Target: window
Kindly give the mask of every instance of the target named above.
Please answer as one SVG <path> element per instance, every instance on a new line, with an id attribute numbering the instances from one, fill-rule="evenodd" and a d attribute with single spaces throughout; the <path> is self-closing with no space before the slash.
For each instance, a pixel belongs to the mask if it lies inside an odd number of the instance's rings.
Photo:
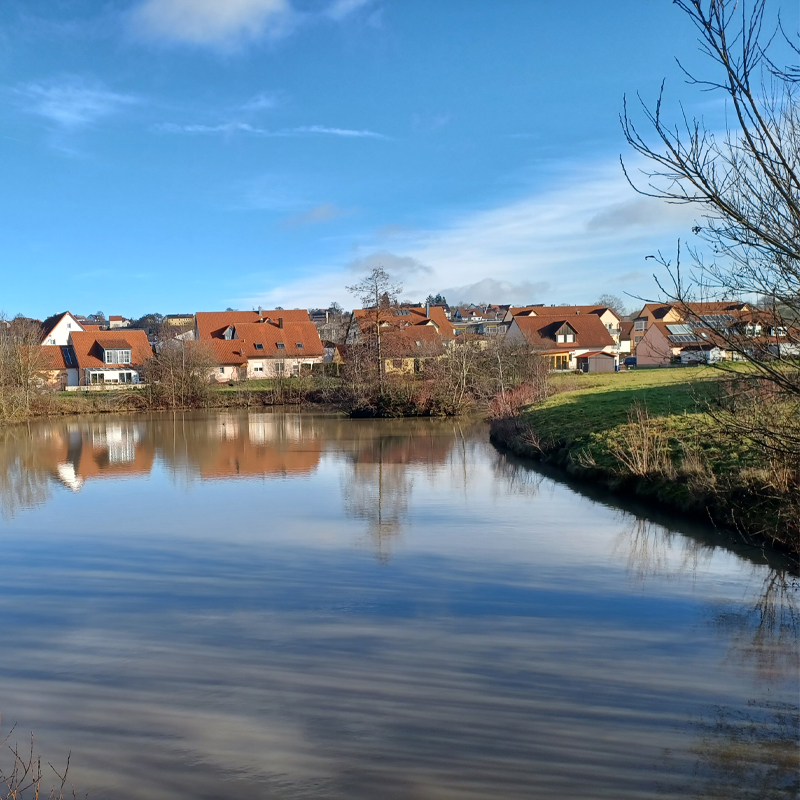
<path id="1" fill-rule="evenodd" d="M 254 342 L 254 348 L 257 350 L 263 350 L 263 344 L 261 343 L 256 342 L 255 344 Z"/>
<path id="2" fill-rule="evenodd" d="M 295 377 L 299 377 L 300 371 L 300 367 L 299 363 L 293 363 L 292 366 L 292 376 Z"/>
<path id="3" fill-rule="evenodd" d="M 298 342 L 297 341 L 296 346 L 298 349 L 302 349 L 304 348 L 304 344 L 302 342 Z"/>
<path id="4" fill-rule="evenodd" d="M 274 369 L 276 375 L 283 375 L 285 370 L 284 361 L 276 361 Z"/>
<path id="5" fill-rule="evenodd" d="M 104 360 L 106 364 L 127 364 L 131 363 L 131 350 L 117 350 L 109 349 L 104 351 Z"/>
<path id="6" fill-rule="evenodd" d="M 219 373 L 224 375 L 225 371 L 225 367 L 224 366 L 220 366 L 219 369 Z"/>
<path id="7" fill-rule="evenodd" d="M 646 319 L 637 319 L 634 323 L 634 331 L 644 331 L 646 328 Z"/>
<path id="8" fill-rule="evenodd" d="M 253 372 L 256 373 L 262 373 L 263 375 L 264 369 L 263 363 L 259 364 L 255 364 L 253 368 Z"/>
<path id="9" fill-rule="evenodd" d="M 119 375 L 119 382 L 124 383 L 131 384 L 133 381 L 133 374 L 130 372 L 120 372 Z"/>
<path id="10" fill-rule="evenodd" d="M 285 349 L 285 343 L 283 342 L 277 342 L 276 345 L 277 349 Z"/>
<path id="11" fill-rule="evenodd" d="M 61 348 L 65 364 L 69 367 L 71 366 L 75 366 L 75 362 L 70 348 L 67 346 Z"/>

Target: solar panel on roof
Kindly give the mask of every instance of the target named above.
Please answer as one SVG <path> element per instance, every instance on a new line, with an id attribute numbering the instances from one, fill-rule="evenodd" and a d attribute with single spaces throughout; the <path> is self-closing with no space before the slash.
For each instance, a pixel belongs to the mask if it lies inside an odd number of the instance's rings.
<path id="1" fill-rule="evenodd" d="M 686 324 L 669 324 L 666 326 L 670 334 L 679 335 L 687 335 L 692 333 L 692 330 L 690 326 Z"/>

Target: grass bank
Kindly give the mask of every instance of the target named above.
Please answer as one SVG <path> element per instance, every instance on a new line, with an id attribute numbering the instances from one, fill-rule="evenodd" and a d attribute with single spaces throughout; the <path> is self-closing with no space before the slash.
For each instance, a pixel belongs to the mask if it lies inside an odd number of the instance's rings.
<path id="1" fill-rule="evenodd" d="M 747 537 L 798 554 L 798 502 L 794 486 L 777 484 L 768 454 L 754 442 L 727 434 L 709 412 L 721 391 L 720 371 L 705 367 L 554 377 L 555 394 L 542 402 L 524 409 L 518 416 L 492 421 L 492 439 L 515 453 L 561 467 L 572 476 L 598 483 L 615 493 L 644 499 L 653 504 L 713 523 Z"/>

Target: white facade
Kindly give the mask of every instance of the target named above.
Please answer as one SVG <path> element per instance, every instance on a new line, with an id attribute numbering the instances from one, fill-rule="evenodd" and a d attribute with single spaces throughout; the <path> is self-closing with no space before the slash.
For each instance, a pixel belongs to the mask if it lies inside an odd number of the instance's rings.
<path id="1" fill-rule="evenodd" d="M 137 384 L 141 381 L 138 371 L 133 368 L 118 367 L 120 368 L 85 368 L 85 385 L 106 384 Z"/>
<path id="2" fill-rule="evenodd" d="M 41 343 L 43 345 L 50 345 L 65 346 L 70 344 L 69 338 L 71 333 L 75 331 L 83 331 L 83 328 L 71 314 L 66 313 L 53 329 Z"/>
<path id="3" fill-rule="evenodd" d="M 247 379 L 271 378 L 280 377 L 299 377 L 304 371 L 301 365 L 310 365 L 323 362 L 323 357 L 317 357 L 276 359 L 268 358 L 258 358 L 248 359 L 247 370 Z"/>

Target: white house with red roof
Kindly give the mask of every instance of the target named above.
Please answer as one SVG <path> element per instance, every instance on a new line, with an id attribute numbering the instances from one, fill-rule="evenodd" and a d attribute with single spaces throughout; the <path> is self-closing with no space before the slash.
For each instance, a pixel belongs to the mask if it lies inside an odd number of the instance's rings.
<path id="1" fill-rule="evenodd" d="M 206 343 L 217 363 L 214 376 L 218 382 L 281 377 L 297 377 L 317 363 L 323 363 L 325 352 L 316 327 L 305 310 L 292 309 L 250 312 L 197 312 L 195 316 L 195 333 L 197 341 Z"/>

